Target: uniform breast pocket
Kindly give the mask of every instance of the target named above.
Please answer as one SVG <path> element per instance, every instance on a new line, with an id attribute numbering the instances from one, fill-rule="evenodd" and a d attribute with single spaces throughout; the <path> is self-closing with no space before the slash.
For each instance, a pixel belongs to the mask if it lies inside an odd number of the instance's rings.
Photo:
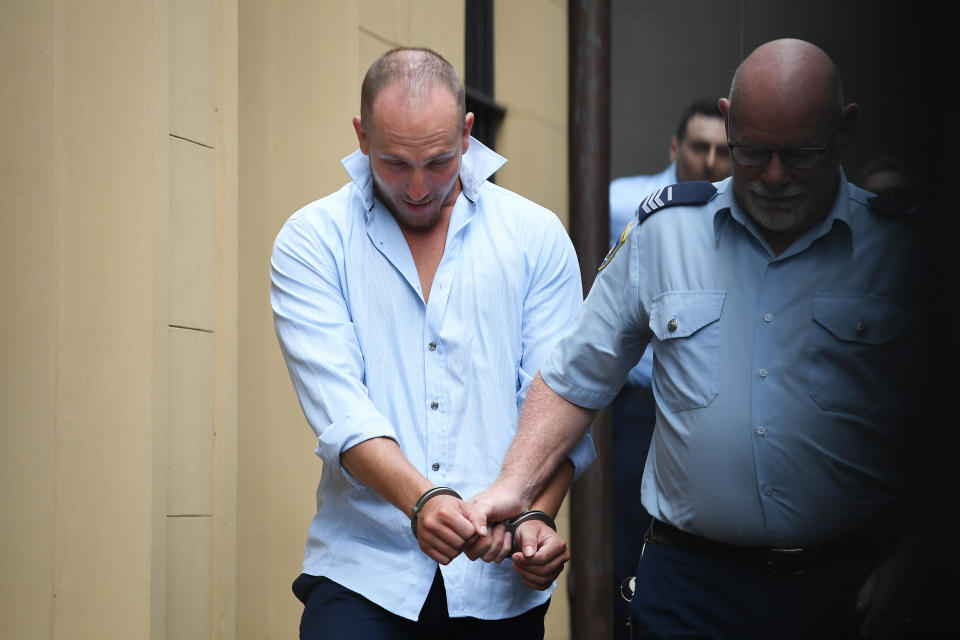
<path id="1" fill-rule="evenodd" d="M 660 400 L 672 411 L 706 407 L 718 395 L 721 334 L 721 319 L 726 293 L 722 291 L 680 291 L 661 294 L 652 300 L 649 327 L 658 340 L 654 347 L 655 361 L 654 379 Z"/>
<path id="2" fill-rule="evenodd" d="M 866 415 L 894 410 L 902 407 L 910 373 L 909 360 L 911 353 L 908 337 L 911 317 L 908 310 L 891 299 L 857 294 L 817 294 L 814 298 L 812 313 L 813 326 L 812 349 L 813 376 L 811 396 L 820 407 L 826 410 Z"/>

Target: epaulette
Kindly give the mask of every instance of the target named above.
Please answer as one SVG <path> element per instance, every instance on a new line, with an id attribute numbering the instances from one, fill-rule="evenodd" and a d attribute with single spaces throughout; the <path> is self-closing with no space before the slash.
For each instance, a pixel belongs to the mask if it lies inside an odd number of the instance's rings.
<path id="1" fill-rule="evenodd" d="M 673 206 L 684 205 L 698 205 L 705 204 L 717 193 L 717 189 L 708 181 L 691 181 L 679 183 L 658 189 L 642 201 L 637 211 L 637 225 L 641 224 L 644 220 L 657 211 Z"/>
<path id="2" fill-rule="evenodd" d="M 896 197 L 878 195 L 867 198 L 867 203 L 871 212 L 884 217 L 899 218 L 906 220 L 910 219 L 917 215 L 919 210 L 919 205 Z"/>
<path id="3" fill-rule="evenodd" d="M 617 241 L 611 248 L 599 267 L 597 271 L 602 271 L 610 262 L 624 243 L 631 230 L 640 224 L 648 217 L 657 211 L 671 206 L 686 205 L 698 205 L 707 203 L 717 192 L 716 188 L 708 181 L 690 181 L 676 184 L 661 188 L 644 199 L 638 208 L 635 220 L 630 221 Z"/>

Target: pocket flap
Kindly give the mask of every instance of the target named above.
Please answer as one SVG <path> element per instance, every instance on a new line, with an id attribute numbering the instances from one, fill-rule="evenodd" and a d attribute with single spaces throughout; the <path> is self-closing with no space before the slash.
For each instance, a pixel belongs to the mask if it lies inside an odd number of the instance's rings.
<path id="1" fill-rule="evenodd" d="M 839 340 L 877 345 L 883 344 L 907 333 L 911 319 L 910 312 L 890 299 L 857 294 L 815 294 L 813 305 L 813 320 L 822 326 Z"/>
<path id="2" fill-rule="evenodd" d="M 652 299 L 649 327 L 660 341 L 688 337 L 705 326 L 720 318 L 726 295 L 724 291 L 677 291 L 664 293 Z"/>

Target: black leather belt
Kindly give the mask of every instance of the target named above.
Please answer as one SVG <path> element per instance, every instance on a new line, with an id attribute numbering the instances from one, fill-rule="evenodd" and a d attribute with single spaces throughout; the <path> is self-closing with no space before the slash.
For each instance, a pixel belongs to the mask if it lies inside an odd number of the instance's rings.
<path id="1" fill-rule="evenodd" d="M 653 518 L 650 527 L 644 537 L 645 542 L 652 540 L 673 546 L 689 549 L 717 556 L 725 557 L 764 567 L 776 574 L 787 575 L 802 575 L 819 564 L 854 555 L 859 555 L 876 551 L 876 540 L 864 540 L 858 537 L 846 538 L 837 542 L 800 548 L 778 547 L 737 546 L 710 540 L 688 533 Z"/>

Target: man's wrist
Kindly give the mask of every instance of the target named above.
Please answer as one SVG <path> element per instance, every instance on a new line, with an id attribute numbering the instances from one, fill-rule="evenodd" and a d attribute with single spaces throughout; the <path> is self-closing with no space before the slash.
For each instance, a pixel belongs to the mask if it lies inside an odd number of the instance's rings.
<path id="1" fill-rule="evenodd" d="M 411 529 L 416 540 L 417 538 L 417 532 L 419 515 L 425 504 L 432 498 L 442 495 L 449 495 L 462 500 L 461 496 L 451 488 L 442 486 L 429 489 L 422 494 L 413 507 L 411 511 Z"/>
<path id="2" fill-rule="evenodd" d="M 544 522 L 552 529 L 556 532 L 557 528 L 554 520 L 550 515 L 543 511 L 539 510 L 528 510 L 513 518 L 509 519 L 504 522 L 508 530 L 511 534 L 515 533 L 521 523 L 531 520 L 536 520 Z"/>
<path id="3" fill-rule="evenodd" d="M 553 518 L 545 512 L 540 510 L 528 510 L 511 519 L 504 521 L 507 531 L 511 534 L 512 540 L 512 552 L 521 551 L 517 541 L 516 532 L 520 525 L 527 521 L 534 520 L 543 522 L 556 532 L 557 528 Z"/>

